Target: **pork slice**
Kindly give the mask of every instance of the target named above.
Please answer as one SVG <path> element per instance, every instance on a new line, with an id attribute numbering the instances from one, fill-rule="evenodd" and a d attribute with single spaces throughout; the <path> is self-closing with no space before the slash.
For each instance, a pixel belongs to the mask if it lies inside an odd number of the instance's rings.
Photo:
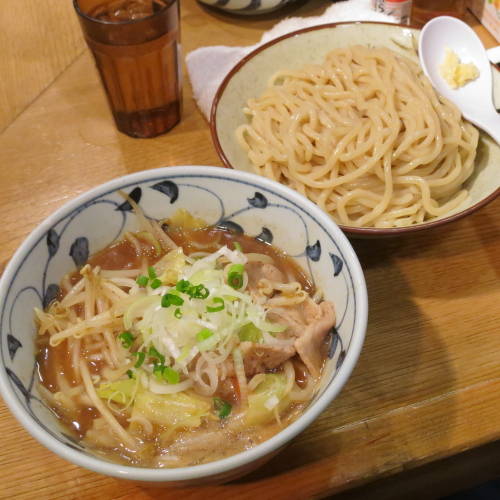
<path id="1" fill-rule="evenodd" d="M 289 307 L 278 307 L 270 308 L 267 313 L 266 319 L 273 323 L 278 323 L 287 326 L 287 329 L 278 336 L 281 338 L 285 338 L 300 337 L 306 326 L 299 306 L 291 306 Z"/>
<path id="2" fill-rule="evenodd" d="M 335 324 L 335 313 L 333 304 L 329 301 L 325 301 L 318 305 L 316 310 L 311 308 L 309 312 L 310 316 L 307 326 L 300 337 L 294 342 L 294 346 L 301 359 L 313 377 L 319 377 L 322 364 L 322 345 L 326 336 L 330 330 Z"/>
<path id="3" fill-rule="evenodd" d="M 278 367 L 294 355 L 296 351 L 293 345 L 289 345 L 279 346 L 275 345 L 261 344 L 245 341 L 240 344 L 240 348 L 243 356 L 245 371 L 246 376 L 252 376 L 256 374 L 271 370 Z"/>
<path id="4" fill-rule="evenodd" d="M 304 322 L 308 325 L 322 317 L 324 313 L 323 312 L 321 305 L 317 303 L 309 297 L 307 297 L 301 305 L 301 311 Z"/>
<path id="5" fill-rule="evenodd" d="M 266 279 L 272 282 L 277 282 L 281 283 L 285 282 L 285 276 L 277 267 L 272 264 L 255 261 L 246 263 L 245 268 L 248 275 L 248 288 L 252 291 L 258 291 L 258 287 L 260 279 Z"/>
<path id="6" fill-rule="evenodd" d="M 308 296 L 303 303 L 289 306 L 269 308 L 267 315 L 267 319 L 274 323 L 279 323 L 287 326 L 287 328 L 279 338 L 289 338 L 293 337 L 298 338 L 303 334 L 307 326 L 313 322 L 321 318 L 323 314 L 321 307 Z"/>

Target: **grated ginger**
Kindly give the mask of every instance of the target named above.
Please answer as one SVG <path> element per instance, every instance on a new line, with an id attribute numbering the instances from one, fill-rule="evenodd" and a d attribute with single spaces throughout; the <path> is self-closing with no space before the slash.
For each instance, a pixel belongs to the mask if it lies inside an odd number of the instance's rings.
<path id="1" fill-rule="evenodd" d="M 440 66 L 440 74 L 450 87 L 454 89 L 459 88 L 474 80 L 479 76 L 479 72 L 476 66 L 472 63 L 461 63 L 459 58 L 455 52 L 448 48 L 446 48 L 445 57 L 443 62 Z"/>

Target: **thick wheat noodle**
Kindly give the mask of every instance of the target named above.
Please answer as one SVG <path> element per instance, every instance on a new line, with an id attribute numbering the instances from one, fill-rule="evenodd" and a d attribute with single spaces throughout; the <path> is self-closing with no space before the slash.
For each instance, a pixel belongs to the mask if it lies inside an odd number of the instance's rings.
<path id="1" fill-rule="evenodd" d="M 400 227 L 422 222 L 428 219 L 445 215 L 460 205 L 468 194 L 461 186 L 473 171 L 479 131 L 462 119 L 459 110 L 450 102 L 436 94 L 417 63 L 388 49 L 354 46 L 331 51 L 322 65 L 311 65 L 296 71 L 280 71 L 272 79 L 267 89 L 259 98 L 249 100 L 245 110 L 250 123 L 239 126 L 236 132 L 237 138 L 258 173 L 288 185 L 310 198 L 341 224 L 351 226 Z"/>

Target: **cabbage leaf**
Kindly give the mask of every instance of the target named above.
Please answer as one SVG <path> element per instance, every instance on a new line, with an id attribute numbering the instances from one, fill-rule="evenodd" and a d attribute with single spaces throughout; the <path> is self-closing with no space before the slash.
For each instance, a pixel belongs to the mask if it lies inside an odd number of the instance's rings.
<path id="1" fill-rule="evenodd" d="M 271 422 L 275 416 L 275 407 L 280 412 L 284 410 L 290 402 L 288 396 L 285 396 L 285 391 L 287 380 L 286 375 L 281 374 L 265 374 L 265 378 L 248 397 L 248 408 L 245 414 L 245 420 L 248 425 L 262 425 Z"/>
<path id="2" fill-rule="evenodd" d="M 200 397 L 189 391 L 163 395 L 155 394 L 148 390 L 140 390 L 136 396 L 132 416 L 139 415 L 144 417 L 154 424 L 175 429 L 182 428 L 195 428 L 200 426 L 202 422 L 202 418 L 209 414 L 211 406 L 207 399 Z"/>
<path id="3" fill-rule="evenodd" d="M 129 403 L 133 395 L 137 381 L 133 379 L 124 379 L 111 382 L 101 383 L 96 389 L 96 393 L 101 399 L 108 400 L 121 404 L 126 405 Z"/>

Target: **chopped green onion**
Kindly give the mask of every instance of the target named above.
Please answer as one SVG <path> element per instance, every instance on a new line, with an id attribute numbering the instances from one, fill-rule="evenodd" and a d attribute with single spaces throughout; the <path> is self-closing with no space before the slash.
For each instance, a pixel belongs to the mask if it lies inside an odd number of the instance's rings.
<path id="1" fill-rule="evenodd" d="M 214 335 L 214 332 L 211 330 L 207 328 L 204 328 L 198 332 L 196 336 L 197 343 L 198 342 L 202 342 L 205 340 L 206 340 Z"/>
<path id="2" fill-rule="evenodd" d="M 191 288 L 187 293 L 193 298 L 206 299 L 209 295 L 210 293 L 208 289 L 202 283 Z"/>
<path id="3" fill-rule="evenodd" d="M 179 372 L 172 368 L 168 366 L 165 366 L 162 373 L 163 378 L 170 384 L 175 384 L 179 383 L 180 379 L 180 375 Z"/>
<path id="4" fill-rule="evenodd" d="M 203 284 L 193 285 L 187 280 L 181 280 L 177 282 L 175 287 L 177 291 L 188 294 L 192 298 L 199 298 L 204 299 L 208 297 L 210 292 Z"/>
<path id="5" fill-rule="evenodd" d="M 149 266 L 148 269 L 148 275 L 151 280 L 152 280 L 158 277 L 157 276 L 155 268 L 153 266 Z"/>
<path id="6" fill-rule="evenodd" d="M 136 352 L 132 353 L 132 355 L 137 356 L 137 360 L 134 366 L 136 368 L 140 368 L 142 365 L 144 363 L 146 354 L 144 352 L 140 351 L 141 352 Z"/>
<path id="7" fill-rule="evenodd" d="M 134 342 L 134 338 L 132 334 L 128 331 L 125 331 L 118 336 L 118 337 L 121 341 L 123 347 L 126 348 L 130 348 Z"/>
<path id="8" fill-rule="evenodd" d="M 149 350 L 148 351 L 148 356 L 152 358 L 157 359 L 163 365 L 165 362 L 165 357 L 163 354 L 159 353 L 157 349 L 153 346 L 150 346 Z"/>
<path id="9" fill-rule="evenodd" d="M 181 310 L 179 309 L 181 308 L 176 308 L 174 314 L 174 315 L 177 319 L 181 319 L 183 315 Z"/>
<path id="10" fill-rule="evenodd" d="M 214 408 L 216 412 L 220 419 L 224 419 L 230 415 L 232 409 L 232 405 L 229 403 L 220 398 L 214 396 L 213 401 Z"/>
<path id="11" fill-rule="evenodd" d="M 165 367 L 163 364 L 159 364 L 155 363 L 153 369 L 153 373 L 159 381 L 160 379 L 161 381 L 163 374 L 163 372 Z"/>
<path id="12" fill-rule="evenodd" d="M 207 306 L 206 309 L 207 312 L 216 312 L 221 311 L 225 308 L 224 301 L 221 297 L 214 297 L 212 300 L 214 304 L 219 304 L 216 306 Z"/>
<path id="13" fill-rule="evenodd" d="M 228 273 L 228 277 L 227 281 L 230 286 L 235 289 L 240 289 L 243 285 L 243 278 L 244 266 L 241 264 L 234 264 L 229 268 Z"/>
<path id="14" fill-rule="evenodd" d="M 157 278 L 154 278 L 150 284 L 150 286 L 152 289 L 156 289 L 159 288 L 162 284 L 161 280 Z"/>
<path id="15" fill-rule="evenodd" d="M 176 287 L 175 287 L 177 291 L 185 293 L 191 288 L 191 284 L 189 281 L 185 280 L 181 280 L 177 282 Z"/>
<path id="16" fill-rule="evenodd" d="M 149 281 L 147 276 L 143 275 L 141 275 L 136 279 L 136 283 L 140 286 L 145 287 Z"/>
<path id="17" fill-rule="evenodd" d="M 241 244 L 238 242 L 234 242 L 233 244 L 235 249 L 239 252 L 242 253 L 243 251 Z"/>
<path id="18" fill-rule="evenodd" d="M 258 343 L 262 340 L 262 334 L 261 330 L 256 327 L 253 323 L 248 323 L 239 329 L 238 335 L 241 342 L 248 341 Z"/>
<path id="19" fill-rule="evenodd" d="M 133 371 L 130 369 L 128 370 L 127 370 L 126 374 L 128 375 L 129 379 L 133 379 L 135 378 L 134 375 Z"/>
<path id="20" fill-rule="evenodd" d="M 163 294 L 161 301 L 162 308 L 163 307 L 168 307 L 171 305 L 181 306 L 184 302 L 184 299 L 178 295 L 173 293 L 168 293 L 164 295 Z"/>
<path id="21" fill-rule="evenodd" d="M 170 304 L 178 306 L 182 305 L 184 303 L 184 299 L 178 295 L 173 293 L 168 293 L 167 295 L 169 298 Z"/>

